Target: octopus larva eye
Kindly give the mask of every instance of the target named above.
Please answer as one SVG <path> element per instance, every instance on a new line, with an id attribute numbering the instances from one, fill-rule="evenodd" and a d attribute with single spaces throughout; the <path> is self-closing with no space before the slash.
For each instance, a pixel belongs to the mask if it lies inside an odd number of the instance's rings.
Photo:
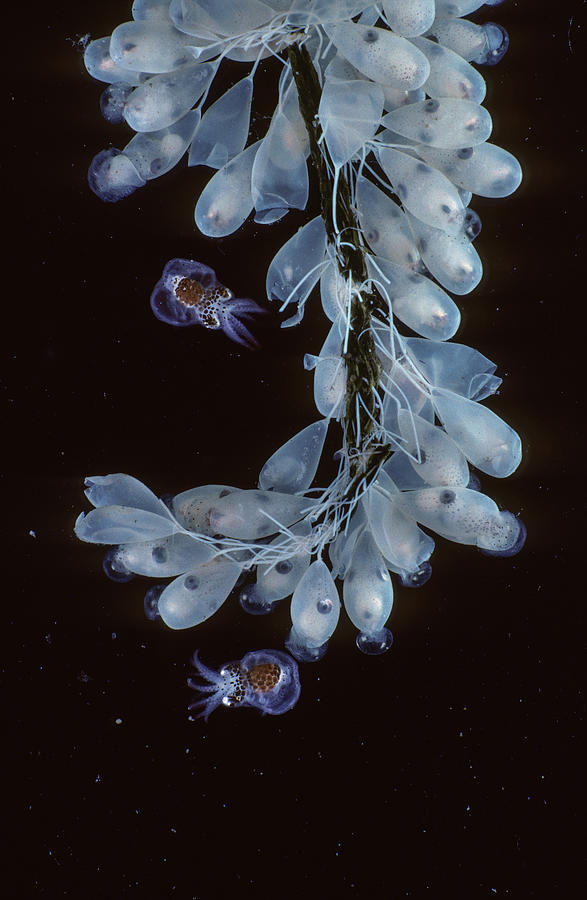
<path id="1" fill-rule="evenodd" d="M 445 505 L 449 505 L 453 503 L 456 497 L 455 492 L 450 490 L 446 490 L 441 492 L 440 497 L 440 502 Z"/>

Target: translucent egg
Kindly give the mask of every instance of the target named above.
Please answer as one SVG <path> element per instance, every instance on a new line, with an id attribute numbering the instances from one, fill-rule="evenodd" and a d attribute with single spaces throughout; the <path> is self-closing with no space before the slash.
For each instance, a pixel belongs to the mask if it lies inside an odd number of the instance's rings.
<path id="1" fill-rule="evenodd" d="M 386 84 L 405 90 L 413 90 L 419 88 L 429 75 L 430 67 L 427 59 L 410 41 L 383 28 L 352 23 L 346 23 L 325 27 L 325 31 L 337 48 L 357 69 L 377 83 Z"/>

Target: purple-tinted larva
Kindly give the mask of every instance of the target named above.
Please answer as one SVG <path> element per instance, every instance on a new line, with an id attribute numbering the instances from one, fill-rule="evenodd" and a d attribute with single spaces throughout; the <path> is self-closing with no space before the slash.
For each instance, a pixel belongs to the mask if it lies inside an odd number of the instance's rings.
<path id="1" fill-rule="evenodd" d="M 252 300 L 234 297 L 233 292 L 219 282 L 213 269 L 199 262 L 183 259 L 172 259 L 166 265 L 151 295 L 151 306 L 157 318 L 169 324 L 180 326 L 198 324 L 213 330 L 221 329 L 230 339 L 251 349 L 257 348 L 259 343 L 240 319 L 267 312 Z"/>
<path id="2" fill-rule="evenodd" d="M 199 715 L 206 720 L 212 711 L 221 705 L 229 707 L 239 706 L 256 708 L 264 714 L 279 715 L 291 709 L 296 703 L 300 694 L 300 684 L 297 662 L 286 652 L 270 649 L 249 652 L 240 660 L 224 664 L 219 670 L 210 669 L 200 661 L 196 650 L 192 660 L 198 676 L 209 684 L 198 684 L 192 678 L 188 679 L 189 686 L 205 695 L 203 699 L 190 704 L 190 710 L 200 709 Z"/>

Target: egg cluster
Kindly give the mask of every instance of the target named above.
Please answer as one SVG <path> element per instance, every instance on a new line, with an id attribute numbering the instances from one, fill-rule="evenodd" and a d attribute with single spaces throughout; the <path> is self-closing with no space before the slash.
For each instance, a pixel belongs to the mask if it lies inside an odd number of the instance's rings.
<path id="1" fill-rule="evenodd" d="M 393 606 L 393 575 L 410 588 L 428 580 L 435 534 L 494 555 L 511 555 L 522 547 L 526 530 L 520 520 L 481 492 L 476 471 L 503 479 L 519 466 L 522 447 L 517 433 L 482 402 L 500 387 L 494 364 L 475 349 L 451 341 L 460 325 L 460 311 L 452 296 L 469 294 L 482 278 L 482 264 L 473 244 L 482 224 L 469 205 L 473 195 L 504 198 L 521 184 L 521 167 L 509 152 L 489 142 L 493 122 L 483 105 L 486 84 L 475 65 L 494 65 L 508 48 L 507 33 L 495 23 L 476 24 L 463 17 L 484 5 L 476 0 L 225 0 L 135 0 L 132 19 L 86 49 L 86 67 L 93 76 L 109 83 L 101 108 L 111 121 L 125 120 L 137 133 L 123 150 L 103 150 L 90 165 L 89 185 L 104 201 L 117 201 L 171 168 L 188 152 L 188 163 L 216 170 L 196 202 L 195 221 L 203 235 L 222 238 L 236 231 L 253 212 L 256 223 L 269 224 L 308 204 L 308 163 L 319 172 L 321 211 L 284 243 L 268 266 L 267 298 L 293 310 L 284 327 L 298 322 L 316 285 L 331 328 L 318 355 L 305 355 L 305 368 L 314 371 L 314 399 L 320 418 L 295 435 L 264 463 L 255 489 L 214 484 L 193 488 L 164 503 L 133 477 L 121 474 L 88 478 L 86 494 L 95 509 L 75 524 L 80 539 L 113 546 L 105 558 L 108 574 L 121 580 L 136 574 L 174 579 L 149 590 L 145 609 L 175 629 L 189 628 L 210 617 L 249 572 L 240 594 L 242 607 L 254 614 L 269 612 L 277 602 L 291 595 L 292 628 L 285 646 L 299 661 L 321 658 L 340 616 L 339 579 L 345 611 L 358 630 L 357 645 L 365 653 L 381 653 L 393 643 L 386 622 Z M 216 276 L 205 264 L 173 260 L 152 296 L 158 317 L 221 327 L 202 300 Z M 265 137 L 248 143 L 254 80 L 260 60 L 272 56 L 281 63 L 277 103 Z M 250 698 L 252 686 L 237 663 L 216 675 L 195 661 L 215 698 L 206 711 L 240 692 Z M 337 475 L 326 487 L 313 485 L 331 419 L 342 426 Z M 260 311 L 251 300 L 236 300 L 225 331 L 250 347 L 255 341 L 237 317 Z M 213 103 L 206 102 L 216 74 L 224 63 L 249 70 Z M 229 291 L 218 308 L 227 317 Z"/>

